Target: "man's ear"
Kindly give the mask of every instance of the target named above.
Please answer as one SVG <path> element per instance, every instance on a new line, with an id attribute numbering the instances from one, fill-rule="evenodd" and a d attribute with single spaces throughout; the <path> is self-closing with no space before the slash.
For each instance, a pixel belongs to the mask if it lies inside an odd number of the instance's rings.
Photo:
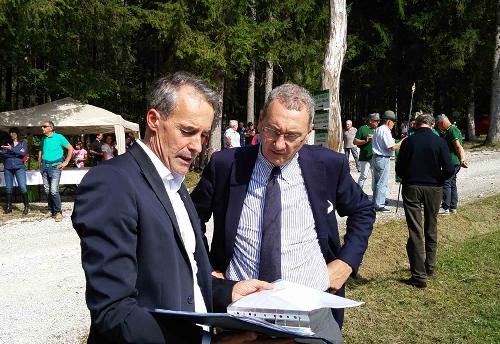
<path id="1" fill-rule="evenodd" d="M 146 117 L 146 124 L 149 129 L 154 132 L 157 132 L 161 118 L 161 116 L 157 110 L 153 108 L 147 112 Z"/>

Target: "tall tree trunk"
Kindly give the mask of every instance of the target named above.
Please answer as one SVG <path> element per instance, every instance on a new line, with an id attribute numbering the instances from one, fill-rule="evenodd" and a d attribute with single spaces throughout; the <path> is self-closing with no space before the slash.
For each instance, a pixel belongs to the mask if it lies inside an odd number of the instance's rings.
<path id="1" fill-rule="evenodd" d="M 268 60 L 266 64 L 266 71 L 265 90 L 265 99 L 267 100 L 268 97 L 273 88 L 273 72 L 274 74 L 273 66 L 273 62 L 270 60 Z"/>
<path id="2" fill-rule="evenodd" d="M 211 132 L 209 140 L 209 144 L 207 152 L 209 159 L 211 154 L 221 150 L 222 128 L 223 98 L 224 100 L 224 83 L 225 79 L 223 71 L 217 71 L 215 75 L 215 80 L 217 85 L 217 89 L 219 96 L 219 109 L 216 111 L 212 125 Z"/>
<path id="3" fill-rule="evenodd" d="M 268 57 L 266 64 L 266 68 L 265 91 L 265 99 L 266 101 L 268 97 L 273 88 L 273 84 L 274 68 L 273 62 L 270 57 L 269 59 Z M 270 9 L 269 16 L 269 20 L 271 23 L 274 19 L 272 11 Z"/>
<path id="4" fill-rule="evenodd" d="M 247 103 L 247 123 L 250 122 L 254 123 L 254 118 L 255 118 L 254 114 L 255 94 L 255 62 L 253 61 L 250 67 L 248 77 Z"/>
<path id="5" fill-rule="evenodd" d="M 341 70 L 346 49 L 347 21 L 346 4 L 346 0 L 329 0 L 330 20 L 330 24 L 329 39 L 327 45 L 324 62 L 321 74 L 321 89 L 330 89 L 330 97 L 328 145 L 329 148 L 336 151 L 341 151 L 343 147 L 341 112 L 339 98 L 339 91 Z"/>
<path id="6" fill-rule="evenodd" d="M 474 85 L 475 84 L 471 83 L 469 106 L 468 105 L 467 122 L 467 134 L 466 139 L 471 142 L 473 142 L 476 140 L 475 131 L 475 98 Z"/>
<path id="7" fill-rule="evenodd" d="M 496 43 L 495 48 L 493 69 L 492 82 L 491 100 L 490 111 L 490 123 L 488 135 L 487 139 L 487 143 L 491 144 L 493 143 L 500 142 L 500 0 L 497 0 L 497 8 Z"/>
<path id="8" fill-rule="evenodd" d="M 250 66 L 248 77 L 247 105 L 247 118 L 246 123 L 250 122 L 255 123 L 255 114 L 254 116 L 255 110 L 255 60 L 253 60 Z M 256 20 L 256 12 L 255 1 L 251 0 L 250 3 L 250 10 L 252 18 L 255 23 Z"/>

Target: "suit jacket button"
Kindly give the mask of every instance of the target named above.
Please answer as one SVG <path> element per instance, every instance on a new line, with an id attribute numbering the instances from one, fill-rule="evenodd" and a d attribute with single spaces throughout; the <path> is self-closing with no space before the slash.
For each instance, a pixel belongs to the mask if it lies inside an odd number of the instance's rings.
<path id="1" fill-rule="evenodd" d="M 188 296 L 187 300 L 188 304 L 193 304 L 193 297 L 192 296 Z"/>

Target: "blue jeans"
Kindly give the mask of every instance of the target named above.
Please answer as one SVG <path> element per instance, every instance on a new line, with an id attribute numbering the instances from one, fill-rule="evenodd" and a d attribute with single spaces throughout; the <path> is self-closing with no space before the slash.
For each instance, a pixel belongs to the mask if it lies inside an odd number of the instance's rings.
<path id="1" fill-rule="evenodd" d="M 449 179 L 445 180 L 443 187 L 443 195 L 442 208 L 446 210 L 453 209 L 457 209 L 458 201 L 458 197 L 456 181 L 457 175 L 460 170 L 461 166 L 456 164 L 454 174 Z"/>
<path id="2" fill-rule="evenodd" d="M 56 166 L 51 166 L 42 163 L 41 170 L 42 177 L 45 191 L 47 195 L 49 209 L 50 209 L 52 214 L 56 213 L 61 212 L 61 200 L 59 192 L 59 183 L 61 175 L 62 170 L 57 169 Z"/>
<path id="3" fill-rule="evenodd" d="M 17 182 L 19 188 L 22 193 L 26 193 L 27 192 L 26 183 L 26 173 L 24 168 L 20 168 L 16 169 L 6 169 L 5 168 L 4 173 L 6 188 L 6 193 L 10 195 L 13 191 L 14 177 L 16 178 Z"/>
<path id="4" fill-rule="evenodd" d="M 385 207 L 386 193 L 388 185 L 390 164 L 390 157 L 386 157 L 377 155 L 374 155 L 372 159 L 372 171 L 374 183 L 373 192 L 373 200 L 376 209 Z"/>

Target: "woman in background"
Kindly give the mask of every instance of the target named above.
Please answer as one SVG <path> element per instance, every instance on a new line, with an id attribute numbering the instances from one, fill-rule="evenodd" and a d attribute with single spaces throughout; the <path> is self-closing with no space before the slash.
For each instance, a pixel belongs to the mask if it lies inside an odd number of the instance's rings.
<path id="1" fill-rule="evenodd" d="M 103 160 L 108 160 L 113 158 L 115 149 L 113 143 L 113 139 L 111 135 L 106 135 L 104 141 L 105 139 L 105 143 L 102 146 L 102 152 L 104 153 Z"/>
<path id="2" fill-rule="evenodd" d="M 0 154 L 4 160 L 4 173 L 6 188 L 6 196 L 7 204 L 5 209 L 5 213 L 12 213 L 12 197 L 14 178 L 16 178 L 19 189 L 20 189 L 24 206 L 23 214 L 27 215 L 29 211 L 29 204 L 26 185 L 26 174 L 24 162 L 28 156 L 28 146 L 25 140 L 21 140 L 20 130 L 16 127 L 9 129 L 10 140 L 5 144 L 1 146 L 2 150 Z"/>

